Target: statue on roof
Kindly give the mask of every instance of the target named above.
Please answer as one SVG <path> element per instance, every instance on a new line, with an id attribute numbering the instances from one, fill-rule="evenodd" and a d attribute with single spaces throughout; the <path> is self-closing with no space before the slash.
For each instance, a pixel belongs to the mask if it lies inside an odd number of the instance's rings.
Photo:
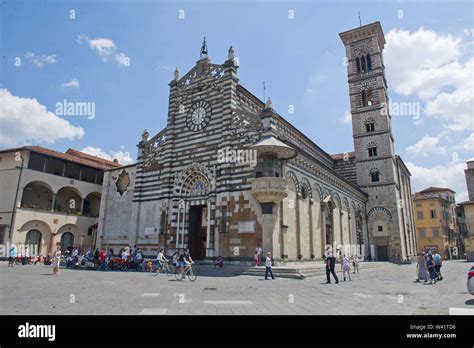
<path id="1" fill-rule="evenodd" d="M 149 139 L 149 133 L 147 129 L 145 129 L 142 134 L 142 140 L 143 142 L 147 142 Z"/>
<path id="2" fill-rule="evenodd" d="M 177 67 L 176 66 L 174 73 L 174 78 L 175 80 L 179 80 L 180 74 L 179 68 Z"/>
<path id="3" fill-rule="evenodd" d="M 272 101 L 270 97 L 269 96 L 265 105 L 266 110 L 267 109 L 271 109 L 272 107 Z"/>
<path id="4" fill-rule="evenodd" d="M 232 46 L 231 45 L 228 51 L 228 60 L 230 61 L 234 61 L 235 56 L 235 52 Z"/>

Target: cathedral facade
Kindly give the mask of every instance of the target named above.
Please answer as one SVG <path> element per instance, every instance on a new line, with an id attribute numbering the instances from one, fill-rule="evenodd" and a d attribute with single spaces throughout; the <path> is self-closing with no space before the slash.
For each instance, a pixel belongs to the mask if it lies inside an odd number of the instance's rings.
<path id="1" fill-rule="evenodd" d="M 264 103 L 241 85 L 237 75 L 238 68 L 233 48 L 229 48 L 228 59 L 222 64 L 214 64 L 209 59 L 205 41 L 197 64 L 182 77 L 177 69 L 170 86 L 167 126 L 153 137 L 145 130 L 138 145 L 137 163 L 106 171 L 104 176 L 99 225 L 99 245 L 117 250 L 125 246 L 137 245 L 148 255 L 155 255 L 160 247 L 170 254 L 176 249 L 189 248 L 194 259 L 214 258 L 220 255 L 237 261 L 251 259 L 257 247 L 270 252 L 277 261 L 300 261 L 320 260 L 327 252 L 354 254 L 377 260 L 391 260 L 416 255 L 416 245 L 409 172 L 394 149 L 382 53 L 385 41 L 380 24 L 376 22 L 339 34 L 346 48 L 349 87 L 355 151 L 330 156 L 274 110 L 270 99 Z"/>

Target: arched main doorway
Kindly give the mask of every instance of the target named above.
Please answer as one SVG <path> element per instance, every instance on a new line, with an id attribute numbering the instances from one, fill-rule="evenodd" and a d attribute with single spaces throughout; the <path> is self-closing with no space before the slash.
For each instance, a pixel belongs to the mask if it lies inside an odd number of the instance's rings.
<path id="1" fill-rule="evenodd" d="M 209 219 L 210 215 L 210 204 L 209 195 L 214 186 L 212 177 L 205 167 L 197 165 L 193 165 L 186 169 L 176 182 L 176 193 L 181 199 L 178 205 L 178 231 L 177 240 L 179 240 L 181 245 L 187 245 L 193 258 L 198 260 L 206 258 L 207 250 L 211 248 L 212 237 L 210 233 Z M 185 233 L 185 228 L 187 222 L 187 233 Z"/>
<path id="2" fill-rule="evenodd" d="M 61 251 L 64 252 L 68 247 L 72 247 L 74 244 L 74 235 L 70 232 L 66 232 L 62 234 L 61 239 Z"/>
<path id="3" fill-rule="evenodd" d="M 31 229 L 33 230 L 28 231 L 26 236 L 25 239 L 25 245 L 28 246 L 30 256 L 32 255 L 36 255 L 40 254 L 41 248 L 41 242 L 42 236 L 41 232 L 35 229 Z"/>

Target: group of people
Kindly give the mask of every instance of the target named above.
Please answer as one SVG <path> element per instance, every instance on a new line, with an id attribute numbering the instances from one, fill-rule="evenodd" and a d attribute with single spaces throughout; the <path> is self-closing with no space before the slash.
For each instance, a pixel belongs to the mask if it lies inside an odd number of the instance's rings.
<path id="1" fill-rule="evenodd" d="M 341 252 L 339 254 L 341 261 L 341 268 L 343 280 L 346 281 L 347 277 L 352 282 L 351 274 L 351 270 L 353 274 L 359 273 L 359 257 L 353 254 L 352 261 L 344 254 L 343 256 Z M 335 271 L 336 263 L 336 257 L 330 252 L 326 258 L 325 257 L 326 275 L 327 280 L 326 284 L 330 284 L 331 280 L 330 275 L 334 276 L 335 283 L 338 284 L 339 280 Z"/>
<path id="2" fill-rule="evenodd" d="M 17 258 L 19 257 L 21 261 L 21 264 L 24 265 L 29 263 L 31 259 L 29 251 L 28 246 L 24 246 L 20 251 L 18 251 L 16 246 L 15 245 L 11 245 L 8 252 L 9 261 L 8 266 L 12 268 Z M 35 258 L 36 263 L 39 258 L 40 257 L 35 257 Z"/>
<path id="3" fill-rule="evenodd" d="M 181 251 L 175 251 L 172 256 L 172 263 L 174 267 L 173 272 L 175 272 L 179 268 L 180 272 L 183 273 L 187 271 L 191 266 L 194 262 L 190 254 L 190 250 L 187 248 Z M 169 263 L 164 254 L 164 249 L 161 249 L 157 257 L 158 263 L 160 267 L 164 267 L 164 263 Z"/>
<path id="4" fill-rule="evenodd" d="M 418 253 L 417 270 L 417 277 L 416 282 L 420 282 L 422 281 L 427 284 L 436 284 L 436 282 L 442 280 L 443 278 L 441 274 L 442 260 L 441 255 L 436 252 L 427 251 Z"/>
<path id="5" fill-rule="evenodd" d="M 265 259 L 265 280 L 268 280 L 268 275 L 270 275 L 272 279 L 276 279 L 273 273 L 272 268 L 273 265 L 271 252 L 267 252 Z M 261 247 L 257 246 L 255 250 L 254 256 L 253 261 L 254 259 L 254 266 L 255 268 L 259 267 L 260 257 L 263 251 Z"/>

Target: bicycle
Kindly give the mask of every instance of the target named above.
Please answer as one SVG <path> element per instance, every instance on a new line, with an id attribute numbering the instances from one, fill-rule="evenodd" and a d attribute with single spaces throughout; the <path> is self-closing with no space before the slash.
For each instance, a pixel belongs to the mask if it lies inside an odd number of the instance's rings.
<path id="1" fill-rule="evenodd" d="M 197 279 L 197 273 L 192 264 L 187 265 L 190 266 L 183 272 L 174 273 L 177 280 L 184 280 L 186 276 L 187 275 L 190 281 L 193 282 Z"/>
<path id="2" fill-rule="evenodd" d="M 156 276 L 161 273 L 168 275 L 170 275 L 174 272 L 172 271 L 171 270 L 169 264 L 166 262 L 157 262 L 156 267 L 153 267 L 152 271 L 154 276 Z"/>

